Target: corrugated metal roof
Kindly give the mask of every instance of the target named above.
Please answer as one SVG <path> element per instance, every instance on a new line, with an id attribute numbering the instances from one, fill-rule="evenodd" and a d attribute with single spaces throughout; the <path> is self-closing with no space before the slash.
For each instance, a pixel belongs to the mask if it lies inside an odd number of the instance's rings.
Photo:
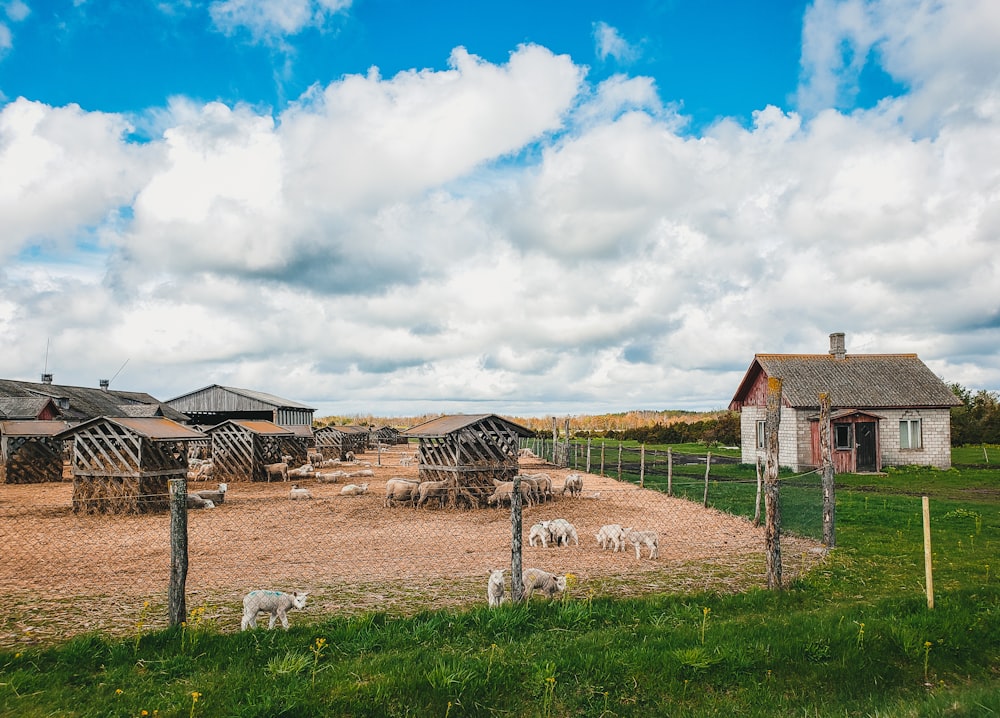
<path id="1" fill-rule="evenodd" d="M 781 377 L 783 398 L 792 407 L 818 407 L 820 391 L 829 393 L 833 407 L 886 408 L 911 407 L 951 407 L 961 403 L 951 390 L 914 354 L 870 355 L 847 355 L 840 359 L 830 354 L 815 355 L 757 354 L 732 402 L 738 406 L 761 371 L 768 377 Z"/>
<path id="2" fill-rule="evenodd" d="M 168 400 L 167 404 L 182 406 L 188 410 L 199 410 L 194 407 L 195 400 L 199 394 L 212 394 L 213 390 L 219 390 L 247 398 L 278 409 L 286 408 L 316 411 L 313 407 L 297 402 L 264 392 L 234 387 L 213 384 Z M 212 409 L 206 407 L 206 412 Z"/>
<path id="3" fill-rule="evenodd" d="M 405 436 L 431 438 L 442 437 L 484 421 L 490 419 L 500 422 L 512 431 L 522 436 L 532 436 L 531 430 L 494 414 L 485 414 L 467 415 L 461 414 L 440 417 L 400 432 Z"/>
<path id="4" fill-rule="evenodd" d="M 62 421 L 46 421 L 0 421 L 0 435 L 13 436 L 53 436 L 69 428 L 69 423 Z"/>
<path id="5" fill-rule="evenodd" d="M 98 417 L 62 432 L 62 436 L 67 438 L 97 423 L 104 422 L 115 424 L 143 437 L 155 441 L 174 441 L 197 440 L 206 439 L 207 435 L 202 432 L 163 417 L 151 418 L 111 417 Z"/>
<path id="6" fill-rule="evenodd" d="M 295 436 L 293 432 L 272 422 L 264 420 L 232 419 L 207 429 L 208 434 L 228 424 L 238 425 L 257 434 L 268 435 Z"/>
<path id="7" fill-rule="evenodd" d="M 292 432 L 295 435 L 299 437 L 310 438 L 313 436 L 313 431 L 311 426 L 305 425 L 281 425 L 281 427 Z"/>

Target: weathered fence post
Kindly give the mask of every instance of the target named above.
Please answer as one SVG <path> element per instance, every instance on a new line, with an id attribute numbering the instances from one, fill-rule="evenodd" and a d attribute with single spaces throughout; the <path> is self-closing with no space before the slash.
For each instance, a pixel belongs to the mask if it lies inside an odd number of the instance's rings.
<path id="1" fill-rule="evenodd" d="M 587 439 L 586 452 L 586 473 L 591 473 L 591 438 L 589 435 Z"/>
<path id="2" fill-rule="evenodd" d="M 755 511 L 753 522 L 755 527 L 760 526 L 761 516 L 761 505 L 763 470 L 763 459 L 759 454 L 756 458 L 756 488 Z"/>
<path id="3" fill-rule="evenodd" d="M 767 396 L 765 426 L 766 447 L 765 498 L 765 536 L 767 579 L 767 587 L 781 589 L 782 576 L 780 545 L 780 489 L 778 480 L 779 470 L 779 433 L 782 391 L 782 380 L 777 377 L 769 377 L 767 383 Z"/>
<path id="4" fill-rule="evenodd" d="M 620 482 L 622 479 L 622 444 L 623 443 L 619 442 L 618 453 L 617 477 Z"/>
<path id="5" fill-rule="evenodd" d="M 605 476 L 605 443 L 602 439 L 601 450 L 601 467 L 600 472 L 601 476 Z"/>
<path id="6" fill-rule="evenodd" d="M 168 613 L 170 625 L 179 625 L 186 621 L 185 585 L 188 566 L 187 501 L 186 479 L 172 479 L 168 481 L 170 500 L 170 544 L 171 548 L 170 577 L 168 592 Z"/>
<path id="7" fill-rule="evenodd" d="M 640 452 L 640 477 L 639 484 L 640 488 L 644 488 L 645 461 L 645 445 L 641 443 Z"/>
<path id="8" fill-rule="evenodd" d="M 835 486 L 830 434 L 831 399 L 828 393 L 823 392 L 819 394 L 820 405 L 819 432 L 820 448 L 823 462 L 822 475 L 823 503 L 823 544 L 829 548 L 835 547 Z"/>
<path id="9" fill-rule="evenodd" d="M 934 604 L 933 575 L 932 566 L 931 532 L 930 523 L 929 497 L 924 495 L 922 500 L 924 551 L 927 604 L 929 609 L 934 609 Z"/>
<path id="10" fill-rule="evenodd" d="M 511 519 L 512 531 L 511 554 L 512 602 L 521 602 L 523 598 L 522 555 L 522 507 L 520 487 L 520 472 L 513 478 L 513 490 L 511 496 Z"/>
<path id="11" fill-rule="evenodd" d="M 667 455 L 667 496 L 673 496 L 672 482 L 673 472 L 673 467 L 672 448 L 668 446 Z"/>
<path id="12" fill-rule="evenodd" d="M 703 504 L 704 508 L 708 508 L 709 482 L 710 472 L 712 453 L 708 451 L 706 459 L 706 467 L 704 481 L 704 493 Z"/>

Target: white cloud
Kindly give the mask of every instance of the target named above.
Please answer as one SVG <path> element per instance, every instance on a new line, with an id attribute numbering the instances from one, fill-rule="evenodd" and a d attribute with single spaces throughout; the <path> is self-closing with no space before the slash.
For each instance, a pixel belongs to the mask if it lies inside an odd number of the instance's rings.
<path id="1" fill-rule="evenodd" d="M 628 65 L 636 61 L 641 54 L 638 46 L 630 44 L 620 33 L 617 29 L 602 21 L 593 24 L 593 34 L 595 42 L 595 53 L 600 60 L 605 61 L 610 57 L 620 64 Z"/>
<path id="2" fill-rule="evenodd" d="M 266 40 L 295 35 L 308 27 L 322 27 L 333 16 L 350 8 L 352 0 L 217 0 L 208 7 L 213 22 L 220 31 L 230 35 L 245 29 L 257 40 Z"/>
<path id="3" fill-rule="evenodd" d="M 849 351 L 916 352 L 946 379 L 981 388 L 1000 388 L 1000 267 L 995 250 L 1000 221 L 1000 116 L 988 109 L 995 82 L 976 40 L 993 15 L 991 7 L 960 2 L 913 6 L 909 22 L 888 17 L 903 5 L 893 2 L 814 6 L 836 18 L 913 88 L 908 94 L 865 111 L 760 109 L 749 128 L 727 120 L 694 137 L 648 78 L 617 76 L 594 88 L 584 84 L 584 68 L 537 45 L 517 48 L 506 63 L 495 65 L 456 48 L 446 69 L 349 76 L 310 91 L 276 119 L 248 107 L 176 100 L 156 120 L 163 136 L 142 147 L 126 141 L 128 124 L 120 117 L 17 100 L 0 111 L 0 166 L 18 170 L 0 174 L 0 214 L 10 223 L 2 237 L 0 342 L 15 349 L 0 356 L 0 375 L 33 377 L 49 336 L 57 380 L 94 384 L 131 357 L 124 383 L 166 398 L 214 381 L 260 388 L 314 404 L 328 413 L 481 410 L 575 413 L 648 407 L 717 408 L 726 405 L 755 351 L 824 352 L 830 331 L 847 331 Z M 957 49 L 964 32 L 970 48 L 935 65 L 921 59 L 939 52 L 926 23 L 933 14 L 947 27 L 947 44 Z M 934 113 L 927 98 L 945 93 L 943 77 L 960 76 L 966 89 Z M 64 239 L 61 265 L 32 254 L 44 238 Z M 833 84 L 854 70 L 834 62 Z M 983 15 L 959 23 L 956 8 Z"/>
<path id="4" fill-rule="evenodd" d="M 21 0 L 9 0 L 0 5 L 7 20 L 14 23 L 21 22 L 27 18 L 30 13 L 30 9 L 28 5 Z M 0 59 L 2 59 L 5 53 L 13 48 L 13 32 L 10 26 L 5 22 L 0 22 Z"/>

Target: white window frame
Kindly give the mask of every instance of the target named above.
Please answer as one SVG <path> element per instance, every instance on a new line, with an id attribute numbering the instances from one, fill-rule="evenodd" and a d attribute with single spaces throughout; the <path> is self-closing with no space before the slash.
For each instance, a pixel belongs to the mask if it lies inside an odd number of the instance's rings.
<path id="1" fill-rule="evenodd" d="M 842 451 L 847 450 L 851 450 L 854 448 L 853 443 L 853 424 L 837 424 L 833 425 L 834 443 L 834 449 Z M 841 444 L 838 430 L 842 428 L 847 430 L 846 443 Z"/>
<path id="2" fill-rule="evenodd" d="M 899 423 L 900 429 L 900 450 L 917 450 L 922 449 L 922 421 L 919 417 L 915 419 L 901 419 Z"/>
<path id="3" fill-rule="evenodd" d="M 756 443 L 757 449 L 762 449 L 766 448 L 766 441 L 765 420 L 757 420 L 756 425 Z"/>

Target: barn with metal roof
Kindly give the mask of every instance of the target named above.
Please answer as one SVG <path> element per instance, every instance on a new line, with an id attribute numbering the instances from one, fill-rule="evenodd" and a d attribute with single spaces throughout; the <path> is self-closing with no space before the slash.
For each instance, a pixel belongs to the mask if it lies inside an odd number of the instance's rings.
<path id="1" fill-rule="evenodd" d="M 167 406 L 191 417 L 192 422 L 201 425 L 215 425 L 231 419 L 265 420 L 283 426 L 312 426 L 315 409 L 304 404 L 259 391 L 213 384 L 166 401 Z"/>

